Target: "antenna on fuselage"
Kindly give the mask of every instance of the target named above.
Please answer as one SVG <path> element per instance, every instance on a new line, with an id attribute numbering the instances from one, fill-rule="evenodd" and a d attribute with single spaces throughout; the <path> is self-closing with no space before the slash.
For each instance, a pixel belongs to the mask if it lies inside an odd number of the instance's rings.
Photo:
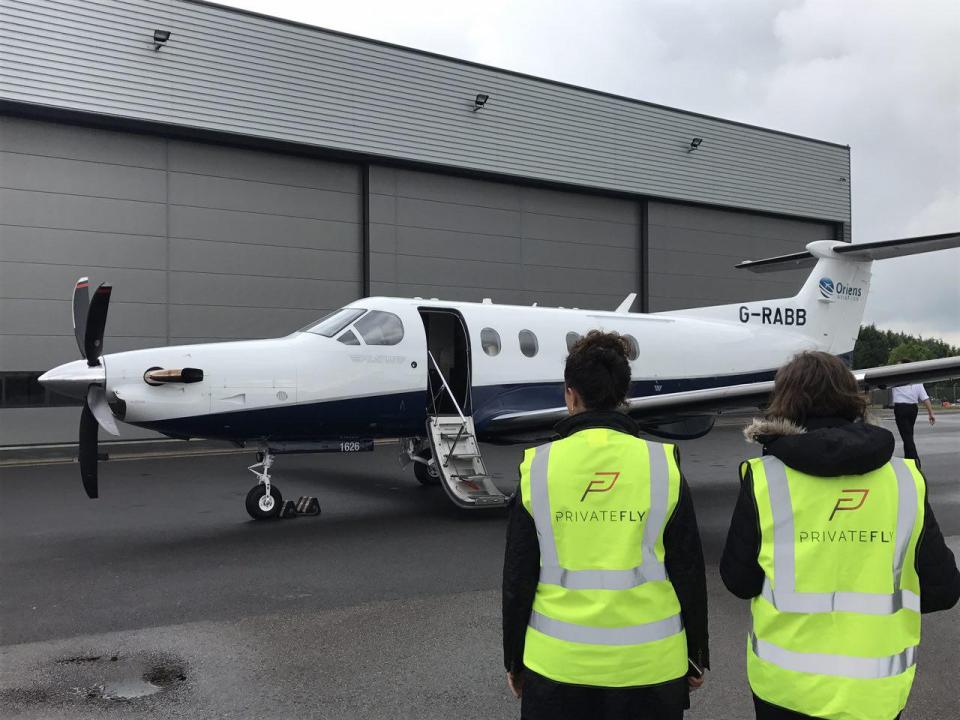
<path id="1" fill-rule="evenodd" d="M 622 303 L 616 308 L 615 312 L 620 313 L 628 313 L 630 310 L 636 299 L 637 295 L 636 293 L 629 293 L 626 297 Z"/>

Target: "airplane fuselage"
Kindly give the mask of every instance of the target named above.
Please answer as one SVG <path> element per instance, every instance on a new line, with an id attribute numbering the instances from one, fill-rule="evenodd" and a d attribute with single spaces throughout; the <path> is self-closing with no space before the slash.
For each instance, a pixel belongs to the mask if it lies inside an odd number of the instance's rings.
<path id="1" fill-rule="evenodd" d="M 104 355 L 106 389 L 119 420 L 177 437 L 200 437 L 267 442 L 422 436 L 428 409 L 428 340 L 422 313 L 448 313 L 461 319 L 467 352 L 459 361 L 468 363 L 469 397 L 459 401 L 469 403 L 479 437 L 492 434 L 487 422 L 497 416 L 563 406 L 563 366 L 572 334 L 581 335 L 595 328 L 617 331 L 635 340 L 638 355 L 631 363 L 633 377 L 630 398 L 767 380 L 788 356 L 818 344 L 807 334 L 783 332 L 785 328 L 741 321 L 739 308 L 730 305 L 729 318 L 695 319 L 665 315 L 368 297 L 346 307 L 395 315 L 403 326 L 402 338 L 390 345 L 368 344 L 354 331 L 357 344 L 344 344 L 341 337 L 355 326 L 351 322 L 329 337 L 306 331 L 275 339 L 164 347 Z M 201 368 L 202 382 L 149 385 L 143 375 L 152 368 Z M 495 332 L 499 350 L 494 352 L 490 331 Z"/>

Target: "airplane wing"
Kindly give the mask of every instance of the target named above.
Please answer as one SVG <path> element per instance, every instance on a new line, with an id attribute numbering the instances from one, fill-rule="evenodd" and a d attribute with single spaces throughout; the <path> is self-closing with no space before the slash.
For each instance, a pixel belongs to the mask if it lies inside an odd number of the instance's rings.
<path id="1" fill-rule="evenodd" d="M 773 389 L 773 381 L 759 382 L 629 399 L 626 413 L 638 420 L 700 414 L 714 414 L 746 407 L 758 407 L 764 403 Z M 932 382 L 960 377 L 960 356 L 878 367 L 852 371 L 864 390 L 924 382 Z M 492 434 L 524 432 L 551 427 L 568 415 L 565 406 L 535 411 L 506 413 L 489 420 L 485 431 Z"/>

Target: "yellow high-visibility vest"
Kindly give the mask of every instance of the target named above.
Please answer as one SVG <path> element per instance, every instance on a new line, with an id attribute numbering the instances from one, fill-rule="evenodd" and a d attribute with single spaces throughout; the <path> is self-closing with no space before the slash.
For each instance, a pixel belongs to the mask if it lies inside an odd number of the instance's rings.
<path id="1" fill-rule="evenodd" d="M 767 702 L 807 715 L 833 720 L 891 720 L 904 708 L 912 684 L 920 635 L 920 588 L 914 560 L 923 523 L 925 484 L 913 461 L 896 458 L 868 474 L 823 478 L 799 472 L 770 456 L 749 461 L 761 533 L 759 562 L 766 576 L 761 595 L 751 600 L 753 627 L 748 639 L 748 677 L 754 693 Z"/>
<path id="2" fill-rule="evenodd" d="M 673 446 L 650 442 L 606 428 L 584 429 L 558 441 L 527 450 L 521 468 L 521 499 L 536 523 L 541 559 L 539 582 L 525 638 L 524 666 L 558 682 L 601 687 L 625 687 L 655 684 L 685 676 L 687 669 L 687 648 L 678 599 L 665 570 L 663 538 L 665 527 L 679 500 L 680 477 Z"/>

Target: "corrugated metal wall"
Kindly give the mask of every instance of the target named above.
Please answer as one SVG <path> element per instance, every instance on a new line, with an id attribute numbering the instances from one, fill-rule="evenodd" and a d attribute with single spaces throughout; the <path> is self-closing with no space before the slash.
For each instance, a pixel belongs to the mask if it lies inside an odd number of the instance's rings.
<path id="1" fill-rule="evenodd" d="M 810 272 L 803 270 L 760 275 L 733 268 L 738 262 L 801 251 L 811 241 L 835 239 L 835 225 L 828 223 L 818 223 L 669 203 L 649 202 L 648 221 L 650 308 L 652 312 L 794 296 Z"/>
<path id="2" fill-rule="evenodd" d="M 274 336 L 297 329 L 311 320 L 362 295 L 360 169 L 355 165 L 0 116 L 0 371 L 37 371 L 79 357 L 71 326 L 70 295 L 75 280 L 82 275 L 114 284 L 105 342 L 107 352 L 174 343 Z"/>
<path id="3" fill-rule="evenodd" d="M 487 296 L 499 303 L 557 305 L 604 309 L 616 307 L 628 292 L 639 291 L 639 203 L 633 201 L 373 166 L 370 181 L 371 290 L 372 294 L 433 297 L 478 301 Z"/>
<path id="4" fill-rule="evenodd" d="M 849 149 L 604 95 L 350 37 L 182 0 L 52 0 L 45 2 L 3 0 L 0 98 L 16 101 L 308 144 L 340 150 L 609 190 L 838 221 L 849 221 L 848 169 Z M 172 31 L 171 39 L 159 53 L 153 50 L 152 33 L 158 27 Z M 478 91 L 492 95 L 486 110 L 472 112 L 473 98 Z M 705 138 L 699 151 L 686 152 L 693 136 Z"/>

